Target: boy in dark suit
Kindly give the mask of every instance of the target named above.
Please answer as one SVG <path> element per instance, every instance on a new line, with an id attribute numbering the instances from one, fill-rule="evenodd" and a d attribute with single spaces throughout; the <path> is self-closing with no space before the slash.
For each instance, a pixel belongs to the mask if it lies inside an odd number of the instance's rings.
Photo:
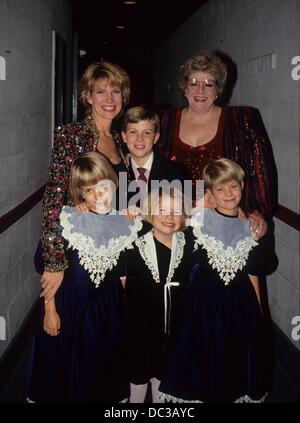
<path id="1" fill-rule="evenodd" d="M 154 188 L 155 184 L 174 183 L 178 189 L 183 190 L 184 185 L 184 181 L 189 179 L 188 173 L 184 165 L 159 156 L 153 152 L 153 147 L 159 139 L 159 116 L 151 106 L 143 105 L 128 109 L 124 116 L 122 128 L 122 138 L 127 147 L 130 154 L 128 194 L 127 200 L 133 205 L 140 205 L 138 200 L 143 198 Z M 136 202 L 130 200 L 138 199 Z M 140 191 L 135 188 L 139 187 Z M 134 195 L 138 193 L 137 197 Z"/>

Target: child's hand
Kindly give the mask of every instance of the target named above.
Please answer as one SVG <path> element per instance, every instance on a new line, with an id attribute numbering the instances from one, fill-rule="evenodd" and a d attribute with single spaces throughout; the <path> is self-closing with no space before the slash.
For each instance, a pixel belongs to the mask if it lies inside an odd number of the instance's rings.
<path id="1" fill-rule="evenodd" d="M 197 211 L 202 209 L 203 207 L 208 208 L 216 208 L 216 205 L 215 200 L 213 196 L 209 190 L 207 191 L 205 191 L 204 196 L 203 196 L 195 201 L 195 205 L 193 209 L 192 210 L 192 214 L 195 214 Z"/>
<path id="2" fill-rule="evenodd" d="M 124 289 L 126 285 L 126 276 L 123 276 L 121 277 L 120 278 L 121 283 L 123 287 Z"/>
<path id="3" fill-rule="evenodd" d="M 195 215 L 197 213 L 202 211 L 203 213 L 203 209 L 205 206 L 205 201 L 204 197 L 200 197 L 202 198 L 196 200 L 194 204 L 194 206 L 191 210 L 191 216 Z"/>
<path id="4" fill-rule="evenodd" d="M 122 210 L 121 214 L 126 216 L 129 220 L 132 220 L 138 216 L 141 215 L 141 209 L 135 206 L 130 206 L 126 209 Z"/>
<path id="5" fill-rule="evenodd" d="M 89 212 L 89 208 L 87 206 L 85 202 L 77 204 L 76 203 L 75 207 L 77 211 L 82 212 L 84 213 Z"/>
<path id="6" fill-rule="evenodd" d="M 44 322 L 44 329 L 47 334 L 51 336 L 56 336 L 60 334 L 61 321 L 59 316 L 57 312 L 54 310 L 50 310 L 52 311 L 45 311 Z"/>
<path id="7" fill-rule="evenodd" d="M 206 191 L 204 195 L 204 207 L 209 208 L 213 208 L 213 210 L 217 206 L 214 198 L 210 191 Z"/>

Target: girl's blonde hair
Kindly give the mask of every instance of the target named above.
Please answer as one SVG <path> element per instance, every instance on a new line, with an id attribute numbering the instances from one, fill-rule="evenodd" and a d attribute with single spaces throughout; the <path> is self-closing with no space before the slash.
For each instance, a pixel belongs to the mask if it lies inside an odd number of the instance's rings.
<path id="1" fill-rule="evenodd" d="M 217 86 L 219 92 L 222 92 L 227 80 L 227 68 L 225 64 L 215 53 L 203 51 L 196 54 L 187 59 L 184 64 L 180 66 L 179 73 L 179 88 L 184 92 L 187 87 L 187 84 L 192 74 L 198 71 L 205 72 L 211 74 L 216 81 Z"/>
<path id="2" fill-rule="evenodd" d="M 183 195 L 182 191 L 172 186 L 161 186 L 161 187 L 154 189 L 149 193 L 145 199 L 143 206 L 142 213 L 143 220 L 153 225 L 153 217 L 159 208 L 163 197 L 166 197 L 170 199 L 179 200 L 181 204 L 182 217 L 182 221 L 181 225 L 180 230 L 184 230 L 186 226 L 186 218 L 190 216 L 191 212 L 191 203 L 188 198 Z"/>
<path id="3" fill-rule="evenodd" d="M 92 109 L 91 105 L 88 101 L 88 97 L 93 91 L 98 80 L 106 80 L 113 86 L 115 86 L 121 89 L 123 101 L 123 105 L 125 106 L 129 103 L 130 91 L 130 80 L 127 72 L 118 65 L 110 62 L 95 62 L 87 67 L 81 78 L 79 82 L 79 99 L 82 104 L 84 108 L 85 114 L 90 114 Z"/>
<path id="4" fill-rule="evenodd" d="M 221 158 L 210 163 L 204 167 L 202 175 L 204 182 L 204 189 L 212 189 L 215 185 L 224 183 L 233 180 L 237 181 L 242 189 L 244 185 L 245 172 L 237 163 L 231 160 L 225 158 Z"/>
<path id="5" fill-rule="evenodd" d="M 71 167 L 68 192 L 71 200 L 74 204 L 78 204 L 84 202 L 84 199 L 82 193 L 82 188 L 86 186 L 96 184 L 102 180 L 109 180 L 113 182 L 116 189 L 118 185 L 118 177 L 111 164 L 107 158 L 100 153 L 95 151 L 82 154 L 73 160 Z"/>

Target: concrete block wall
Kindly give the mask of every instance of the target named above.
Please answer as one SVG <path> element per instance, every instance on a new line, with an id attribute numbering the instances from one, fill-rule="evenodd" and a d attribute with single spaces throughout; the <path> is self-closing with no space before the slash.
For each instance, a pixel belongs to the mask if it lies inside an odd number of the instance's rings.
<path id="1" fill-rule="evenodd" d="M 299 166 L 300 80 L 292 79 L 292 72 L 296 65 L 292 63 L 293 58 L 300 55 L 300 2 L 296 0 L 210 0 L 163 42 L 155 52 L 155 101 L 159 103 L 167 103 L 182 107 L 185 103 L 177 87 L 177 71 L 186 58 L 200 50 L 218 50 L 228 55 L 237 66 L 238 79 L 231 99 L 231 104 L 253 106 L 259 108 L 272 143 L 279 176 L 279 203 L 297 213 L 300 211 Z M 279 268 L 268 280 L 269 297 L 273 319 L 296 346 L 300 350 L 300 341 L 291 339 L 292 326 L 291 321 L 294 316 L 300 316 L 299 255 L 299 233 L 276 218 L 276 246 L 279 259 Z"/>
<path id="2" fill-rule="evenodd" d="M 0 243 L 1 247 L 0 258 L 0 288 L 1 292 L 0 299 L 0 314 L 4 319 L 5 328 L 4 335 L 0 339 L 0 356 L 6 349 L 26 317 L 35 299 L 37 298 L 40 291 L 39 286 L 39 278 L 33 266 L 33 257 L 37 245 L 40 232 L 41 212 L 41 206 L 37 205 L 30 213 L 28 213 L 11 227 L 0 235 Z"/>
<path id="3" fill-rule="evenodd" d="M 71 26 L 71 5 L 69 0 L 0 0 L 0 65 L 1 69 L 0 74 L 0 216 L 13 209 L 42 186 L 46 181 L 52 139 L 51 114 L 52 74 L 52 29 L 56 30 L 71 46 L 72 37 Z M 41 206 L 40 203 L 16 223 L 0 235 L 0 314 L 5 320 L 5 339 L 0 338 L 0 355 L 6 350 L 38 295 L 39 289 L 38 276 L 33 269 L 33 257 L 39 237 L 41 220 Z"/>

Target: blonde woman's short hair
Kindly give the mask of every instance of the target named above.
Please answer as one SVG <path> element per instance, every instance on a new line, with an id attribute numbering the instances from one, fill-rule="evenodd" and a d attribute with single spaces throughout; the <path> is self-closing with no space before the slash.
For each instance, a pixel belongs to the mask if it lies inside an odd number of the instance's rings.
<path id="1" fill-rule="evenodd" d="M 184 92 L 187 86 L 187 84 L 192 74 L 198 71 L 206 72 L 212 75 L 216 82 L 219 92 L 222 92 L 227 80 L 227 68 L 224 62 L 215 54 L 211 52 L 207 52 L 203 51 L 196 54 L 187 59 L 184 64 L 180 66 L 179 71 L 179 88 Z"/>
<path id="2" fill-rule="evenodd" d="M 150 121 L 154 125 L 154 129 L 155 133 L 158 133 L 160 129 L 160 120 L 158 114 L 152 106 L 148 105 L 142 105 L 140 106 L 132 107 L 127 110 L 123 118 L 122 131 L 125 132 L 129 123 L 137 123 L 141 121 Z"/>
<path id="3" fill-rule="evenodd" d="M 91 106 L 88 101 L 88 97 L 92 92 L 98 80 L 108 80 L 111 85 L 119 87 L 121 90 L 123 101 L 123 105 L 125 106 L 129 103 L 130 91 L 130 80 L 128 75 L 126 71 L 118 65 L 110 62 L 95 62 L 87 67 L 82 76 L 79 82 L 79 99 L 82 104 L 84 108 L 85 114 L 91 113 Z"/>
<path id="4" fill-rule="evenodd" d="M 111 164 L 105 156 L 98 152 L 89 152 L 80 155 L 73 160 L 71 167 L 68 192 L 71 200 L 74 204 L 79 204 L 85 201 L 82 194 L 82 188 L 86 186 L 97 184 L 100 180 L 109 180 L 113 182 L 116 189 L 118 185 L 118 177 Z"/>
<path id="5" fill-rule="evenodd" d="M 182 220 L 180 230 L 184 230 L 186 226 L 186 220 L 191 214 L 192 202 L 186 197 L 185 197 L 181 190 L 171 186 L 163 186 L 153 189 L 146 197 L 143 205 L 142 214 L 143 220 L 153 225 L 153 217 L 158 209 L 161 203 L 163 197 L 165 196 L 171 199 L 177 199 L 181 202 Z"/>
<path id="6" fill-rule="evenodd" d="M 233 161 L 225 158 L 221 158 L 210 163 L 204 167 L 202 175 L 204 182 L 204 189 L 212 189 L 215 185 L 224 183 L 233 180 L 237 181 L 242 189 L 244 185 L 245 172 L 240 165 Z"/>

